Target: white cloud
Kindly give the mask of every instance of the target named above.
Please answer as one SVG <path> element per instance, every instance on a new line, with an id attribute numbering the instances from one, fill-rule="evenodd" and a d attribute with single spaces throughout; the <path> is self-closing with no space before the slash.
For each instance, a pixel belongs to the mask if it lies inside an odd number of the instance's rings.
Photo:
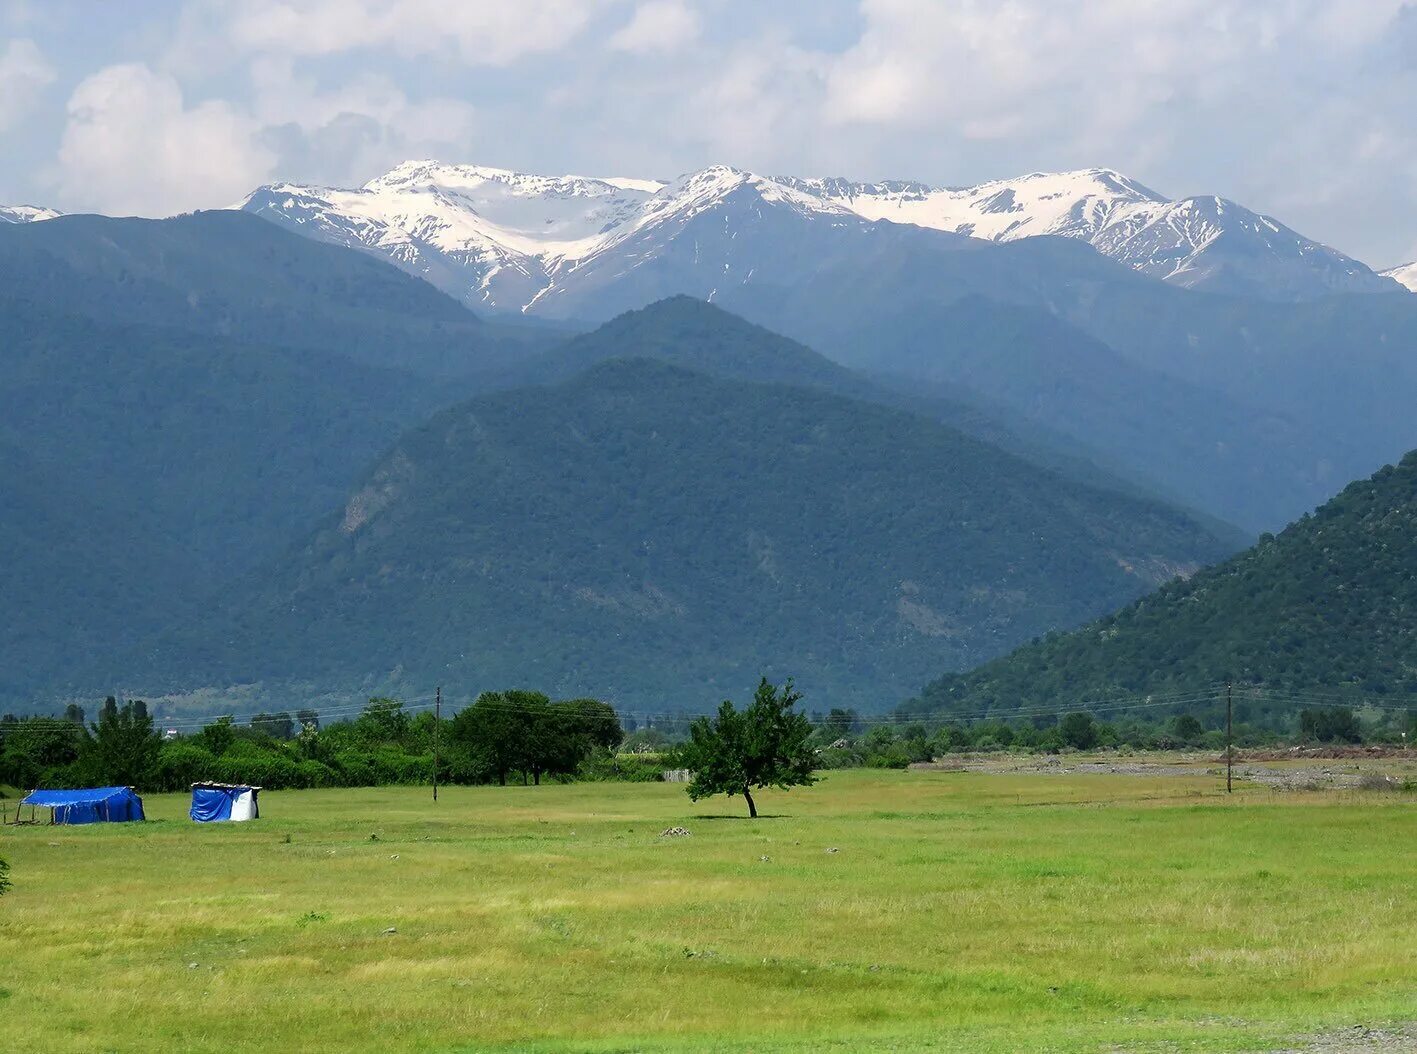
<path id="1" fill-rule="evenodd" d="M 302 55 L 329 55 L 359 49 L 386 49 L 405 58 L 450 53 L 467 64 L 505 66 L 529 55 L 559 50 L 581 33 L 604 0 L 518 0 L 514 4 L 487 0 L 234 0 L 216 6 L 222 38 L 239 51 Z"/>
<path id="2" fill-rule="evenodd" d="M 65 47 L 64 36 L 47 23 L 23 30 L 74 81 L 101 65 L 140 58 L 167 80 L 159 127 L 225 126 L 231 171 L 345 183 L 361 180 L 406 156 L 440 156 L 535 169 L 670 175 L 715 160 L 771 171 L 967 182 L 1045 168 L 1115 165 L 1169 194 L 1216 193 L 1229 195 L 1373 262 L 1390 263 L 1417 235 L 1417 3 L 1389 0 L 938 0 L 817 0 L 811 6 L 711 0 L 182 0 L 177 23 L 165 15 L 133 20 L 113 9 L 113 44 L 101 60 Z M 8 139 L 10 179 L 35 179 L 52 149 L 35 118 Z M 103 119 L 69 117 L 64 171 L 80 171 L 80 158 L 99 152 Z M 96 205 L 108 174 L 98 164 L 64 184 L 67 193 Z M 0 124 L 23 110 L 19 95 L 0 83 Z M 203 191 L 174 183 L 173 209 L 204 201 Z M 43 92 L 31 111 L 54 121 L 61 97 Z M 133 133 L 142 141 L 171 137 L 140 123 Z M 141 187 L 151 212 L 158 188 Z M 179 161 L 166 161 L 156 171 L 183 171 Z"/>
<path id="3" fill-rule="evenodd" d="M 118 214 L 163 215 L 204 207 L 221 207 L 249 191 L 268 175 L 277 159 L 257 140 L 258 124 L 225 101 L 208 101 L 189 107 L 176 80 L 137 63 L 108 66 L 82 81 L 69 99 L 67 121 L 58 155 L 57 186 L 66 209 L 95 209 Z"/>
<path id="4" fill-rule="evenodd" d="M 0 131 L 10 128 L 29 115 L 32 107 L 42 90 L 55 79 L 55 70 L 33 40 L 23 38 L 10 41 L 0 53 Z"/>
<path id="5" fill-rule="evenodd" d="M 379 173 L 410 156 L 446 153 L 461 157 L 475 128 L 476 110 L 469 102 L 436 96 L 414 101 L 389 77 L 365 72 L 332 88 L 321 88 L 312 77 L 298 75 L 290 58 L 270 58 L 251 64 L 252 114 L 263 129 L 262 140 L 278 151 L 282 176 L 325 182 L 355 183 Z"/>
<path id="6" fill-rule="evenodd" d="M 680 0 L 648 0 L 636 8 L 630 21 L 610 38 L 609 45 L 615 49 L 644 54 L 658 52 L 677 52 L 698 39 L 702 26 L 699 14 Z"/>

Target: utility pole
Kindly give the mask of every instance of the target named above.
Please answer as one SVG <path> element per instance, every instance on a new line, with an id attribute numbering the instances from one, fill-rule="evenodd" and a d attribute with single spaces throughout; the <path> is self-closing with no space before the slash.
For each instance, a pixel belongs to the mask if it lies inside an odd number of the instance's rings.
<path id="1" fill-rule="evenodd" d="M 441 719 L 441 686 L 437 686 L 435 696 L 435 723 L 433 739 L 434 754 L 433 775 L 433 801 L 437 802 L 438 798 L 439 743 Z"/>
<path id="2" fill-rule="evenodd" d="M 1232 773 L 1233 759 L 1233 708 L 1232 685 L 1227 682 L 1227 721 L 1226 730 L 1227 752 L 1227 793 L 1233 793 Z"/>

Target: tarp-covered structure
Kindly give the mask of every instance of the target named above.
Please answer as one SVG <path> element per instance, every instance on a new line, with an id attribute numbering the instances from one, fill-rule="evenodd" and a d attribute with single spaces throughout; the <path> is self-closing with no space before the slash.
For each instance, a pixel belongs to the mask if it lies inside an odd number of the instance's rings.
<path id="1" fill-rule="evenodd" d="M 261 787 L 204 782 L 191 785 L 192 797 L 190 818 L 197 822 L 248 821 L 259 817 L 258 795 Z"/>
<path id="2" fill-rule="evenodd" d="M 142 800 L 132 787 L 103 787 L 82 789 L 38 790 L 32 791 L 21 801 L 22 805 L 46 807 L 50 809 L 53 824 L 74 825 L 107 822 L 143 821 L 145 817 Z"/>

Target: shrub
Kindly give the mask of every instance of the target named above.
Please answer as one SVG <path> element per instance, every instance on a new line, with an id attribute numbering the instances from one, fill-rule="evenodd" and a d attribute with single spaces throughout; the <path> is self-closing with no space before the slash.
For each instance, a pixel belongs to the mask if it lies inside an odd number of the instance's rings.
<path id="1" fill-rule="evenodd" d="M 1383 773 L 1370 772 L 1363 775 L 1357 783 L 1360 789 L 1368 791 L 1398 791 L 1402 786 L 1397 780 Z"/>
<path id="2" fill-rule="evenodd" d="M 218 759 L 209 750 L 196 744 L 178 741 L 165 743 L 160 750 L 157 772 L 157 783 L 162 790 L 175 791 L 187 788 L 194 782 L 213 779 L 218 767 Z"/>
<path id="3" fill-rule="evenodd" d="M 313 760 L 305 760 L 295 763 L 296 777 L 296 786 L 303 788 L 321 788 L 338 786 L 340 781 L 339 775 L 329 766 L 321 762 Z"/>
<path id="4" fill-rule="evenodd" d="M 577 774 L 578 778 L 596 781 L 655 782 L 660 780 L 664 771 L 672 766 L 667 763 L 664 755 L 657 753 L 631 754 L 618 754 L 602 748 L 594 751 L 582 764 Z"/>
<path id="5" fill-rule="evenodd" d="M 374 771 L 367 756 L 357 751 L 344 751 L 335 755 L 334 766 L 338 773 L 340 785 L 348 787 L 370 786 L 374 784 Z"/>

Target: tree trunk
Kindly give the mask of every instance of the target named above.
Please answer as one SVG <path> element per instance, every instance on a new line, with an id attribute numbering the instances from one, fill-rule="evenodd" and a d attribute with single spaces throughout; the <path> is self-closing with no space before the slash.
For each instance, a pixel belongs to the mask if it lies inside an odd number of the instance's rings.
<path id="1" fill-rule="evenodd" d="M 540 780 L 540 771 L 536 770 L 533 775 L 534 785 L 539 786 Z"/>
<path id="2" fill-rule="evenodd" d="M 750 814 L 750 818 L 756 818 L 757 814 L 755 804 L 749 789 L 746 785 L 742 792 L 747 802 Z"/>
<path id="3" fill-rule="evenodd" d="M 499 771 L 499 785 L 505 787 L 506 785 L 506 775 L 507 775 L 505 771 Z"/>

